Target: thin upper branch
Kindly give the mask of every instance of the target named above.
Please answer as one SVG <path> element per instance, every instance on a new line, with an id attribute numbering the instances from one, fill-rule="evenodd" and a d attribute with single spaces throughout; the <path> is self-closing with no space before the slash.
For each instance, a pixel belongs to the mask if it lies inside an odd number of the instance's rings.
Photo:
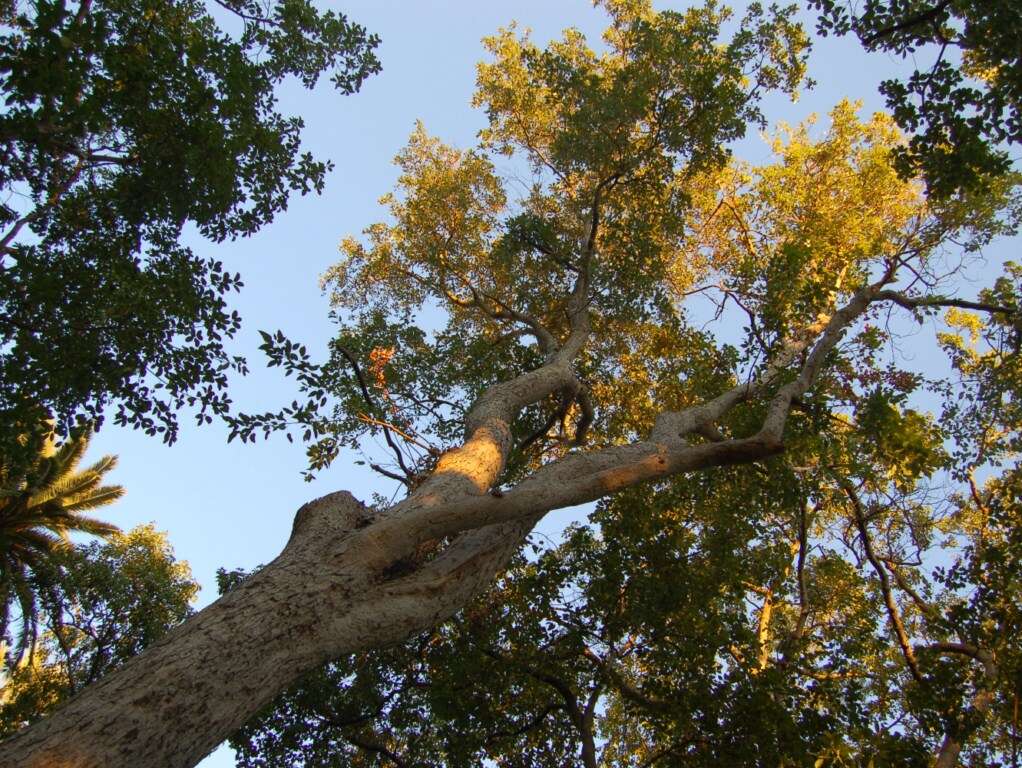
<path id="1" fill-rule="evenodd" d="M 382 429 L 385 439 L 405 477 L 402 478 L 392 473 L 381 470 L 375 465 L 371 465 L 375 470 L 386 476 L 399 480 L 407 485 L 411 478 L 415 477 L 415 472 L 406 465 L 403 455 L 391 434 L 392 426 L 384 422 L 373 420 Z M 377 407 L 368 387 L 357 360 L 353 353 L 340 344 L 335 347 L 348 362 L 352 368 L 361 391 L 364 400 L 371 409 L 376 410 Z"/>
<path id="2" fill-rule="evenodd" d="M 845 478 L 835 475 L 835 479 L 849 500 L 864 553 L 872 566 L 878 578 L 889 619 L 908 667 L 914 679 L 919 683 L 923 680 L 913 648 L 910 642 L 898 607 L 892 592 L 888 575 L 875 552 L 867 526 L 865 511 L 857 492 L 850 482 Z"/>
<path id="3" fill-rule="evenodd" d="M 995 314 L 1015 315 L 1019 313 L 1018 307 L 939 296 L 911 296 L 892 290 L 881 290 L 876 295 L 875 300 L 888 300 L 908 309 L 935 307 L 959 308 Z"/>
<path id="4" fill-rule="evenodd" d="M 602 658 L 590 649 L 586 648 L 583 652 L 584 657 L 597 667 L 607 678 L 624 698 L 636 705 L 651 712 L 664 713 L 673 711 L 676 707 L 670 702 L 658 698 L 641 691 L 636 687 L 617 669 L 613 663 Z"/>
<path id="5" fill-rule="evenodd" d="M 951 642 L 936 642 L 926 645 L 917 646 L 916 650 L 948 654 L 964 655 L 980 663 L 984 667 L 984 672 L 991 680 L 996 677 L 997 669 L 994 656 L 990 651 L 969 643 Z"/>
<path id="6" fill-rule="evenodd" d="M 935 22 L 948 7 L 952 5 L 952 0 L 942 0 L 936 6 L 920 11 L 906 18 L 899 22 L 880 29 L 869 35 L 860 38 L 863 45 L 868 48 L 881 39 L 889 36 L 898 32 L 904 31 L 918 25 Z"/>

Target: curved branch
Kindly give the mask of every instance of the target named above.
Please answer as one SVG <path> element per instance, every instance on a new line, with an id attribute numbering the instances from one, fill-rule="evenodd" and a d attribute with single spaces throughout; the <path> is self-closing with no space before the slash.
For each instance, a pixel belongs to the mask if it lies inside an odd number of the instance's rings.
<path id="1" fill-rule="evenodd" d="M 989 710 L 993 702 L 994 694 L 992 688 L 998 674 L 994 653 L 968 643 L 939 642 L 917 647 L 918 651 L 963 655 L 982 664 L 987 686 L 980 686 L 973 698 L 972 705 L 977 712 L 984 714 Z M 934 768 L 955 768 L 958 764 L 958 758 L 966 738 L 971 734 L 975 726 L 962 733 L 961 729 L 948 729 L 935 760 Z"/>
<path id="2" fill-rule="evenodd" d="M 518 452 L 523 452 L 534 443 L 548 434 L 551 429 L 565 416 L 573 400 L 570 393 L 566 391 L 562 396 L 557 408 L 552 412 L 541 426 L 521 441 L 514 449 Z"/>
<path id="3" fill-rule="evenodd" d="M 588 431 L 594 420 L 595 416 L 595 409 L 589 394 L 588 388 L 583 384 L 576 396 L 576 401 L 579 406 L 581 413 L 580 417 L 575 426 L 575 431 L 574 446 L 581 446 L 585 444 Z"/>
<path id="4" fill-rule="evenodd" d="M 623 698 L 642 708 L 652 712 L 663 713 L 669 713 L 675 709 L 671 702 L 659 699 L 641 691 L 637 688 L 610 662 L 602 658 L 590 649 L 586 648 L 583 652 L 583 656 L 596 666 L 621 694 Z"/>
<path id="5" fill-rule="evenodd" d="M 487 736 L 486 745 L 491 746 L 500 740 L 506 738 L 512 738 L 523 735 L 539 727 L 546 719 L 549 715 L 564 707 L 560 704 L 552 703 L 545 707 L 522 725 L 512 730 L 506 731 L 497 731 Z"/>
<path id="6" fill-rule="evenodd" d="M 889 558 L 880 558 L 887 569 L 894 578 L 899 588 L 908 595 L 921 611 L 923 613 L 933 620 L 938 620 L 941 618 L 938 612 L 934 606 L 924 600 L 920 594 L 909 584 L 907 580 L 898 568 L 896 563 Z"/>
<path id="7" fill-rule="evenodd" d="M 866 557 L 873 567 L 879 581 L 883 598 L 891 625 L 895 632 L 897 640 L 912 676 L 919 683 L 923 682 L 913 648 L 909 641 L 897 604 L 893 596 L 888 576 L 873 548 L 866 521 L 866 516 L 860 499 L 856 491 L 846 479 L 835 474 L 832 475 L 849 500 L 853 511 L 854 519 Z"/>
<path id="8" fill-rule="evenodd" d="M 918 25 L 936 22 L 944 11 L 952 4 L 952 0 L 942 0 L 935 6 L 916 13 L 895 24 L 880 29 L 865 37 L 860 36 L 860 40 L 864 47 L 870 47 L 882 38 L 904 31 Z"/>
<path id="9" fill-rule="evenodd" d="M 378 741 L 372 741 L 358 734 L 350 734 L 344 733 L 343 738 L 358 749 L 380 755 L 386 758 L 398 768 L 406 768 L 409 764 L 397 754 Z"/>

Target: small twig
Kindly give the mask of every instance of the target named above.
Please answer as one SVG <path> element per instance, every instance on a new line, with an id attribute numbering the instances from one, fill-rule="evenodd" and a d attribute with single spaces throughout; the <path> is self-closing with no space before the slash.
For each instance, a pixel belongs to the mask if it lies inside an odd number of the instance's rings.
<path id="1" fill-rule="evenodd" d="M 336 345 L 336 348 L 349 363 L 353 370 L 361 390 L 363 398 L 370 409 L 377 410 L 376 406 L 356 358 L 348 349 L 341 345 Z M 383 428 L 385 440 L 396 458 L 398 465 L 408 478 L 414 477 L 415 473 L 406 464 L 402 453 L 390 434 L 391 426 L 385 423 L 381 423 L 377 425 Z"/>
<path id="2" fill-rule="evenodd" d="M 422 442 L 412 435 L 393 424 L 373 417 L 367 414 L 361 412 L 357 414 L 357 418 L 365 423 L 382 428 L 393 432 L 408 442 L 432 454 L 436 454 L 436 449 Z"/>

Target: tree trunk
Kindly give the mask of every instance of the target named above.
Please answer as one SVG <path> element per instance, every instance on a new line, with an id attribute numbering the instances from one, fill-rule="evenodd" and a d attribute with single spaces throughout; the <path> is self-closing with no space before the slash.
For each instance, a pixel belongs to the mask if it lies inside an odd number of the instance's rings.
<path id="1" fill-rule="evenodd" d="M 469 533 L 435 560 L 406 568 L 401 559 L 380 570 L 379 563 L 387 548 L 373 545 L 371 513 L 348 493 L 334 493 L 304 506 L 297 514 L 290 542 L 273 562 L 175 630 L 157 644 L 84 691 L 56 713 L 0 745 L 0 767 L 11 768 L 192 767 L 282 691 L 310 671 L 339 655 L 394 643 L 447 617 L 489 582 L 515 552 L 535 519 Z"/>
<path id="2" fill-rule="evenodd" d="M 961 742 L 955 737 L 950 734 L 947 734 L 940 748 L 934 764 L 934 768 L 956 768 L 958 765 L 958 759 L 962 746 Z"/>

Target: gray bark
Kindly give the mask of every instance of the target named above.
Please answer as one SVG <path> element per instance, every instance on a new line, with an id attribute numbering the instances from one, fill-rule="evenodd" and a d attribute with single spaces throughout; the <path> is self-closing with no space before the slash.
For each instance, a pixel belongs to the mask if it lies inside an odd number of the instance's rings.
<path id="1" fill-rule="evenodd" d="M 358 526 L 368 521 L 368 511 L 348 493 L 335 493 L 301 508 L 290 541 L 277 559 L 141 655 L 88 689 L 52 716 L 0 745 L 0 764 L 6 768 L 111 768 L 115 766 L 193 766 L 259 710 L 306 672 L 342 654 L 396 642 L 443 619 L 489 582 L 516 550 L 529 522 L 477 532 L 458 549 L 419 569 L 415 579 L 389 578 L 367 567 Z"/>

